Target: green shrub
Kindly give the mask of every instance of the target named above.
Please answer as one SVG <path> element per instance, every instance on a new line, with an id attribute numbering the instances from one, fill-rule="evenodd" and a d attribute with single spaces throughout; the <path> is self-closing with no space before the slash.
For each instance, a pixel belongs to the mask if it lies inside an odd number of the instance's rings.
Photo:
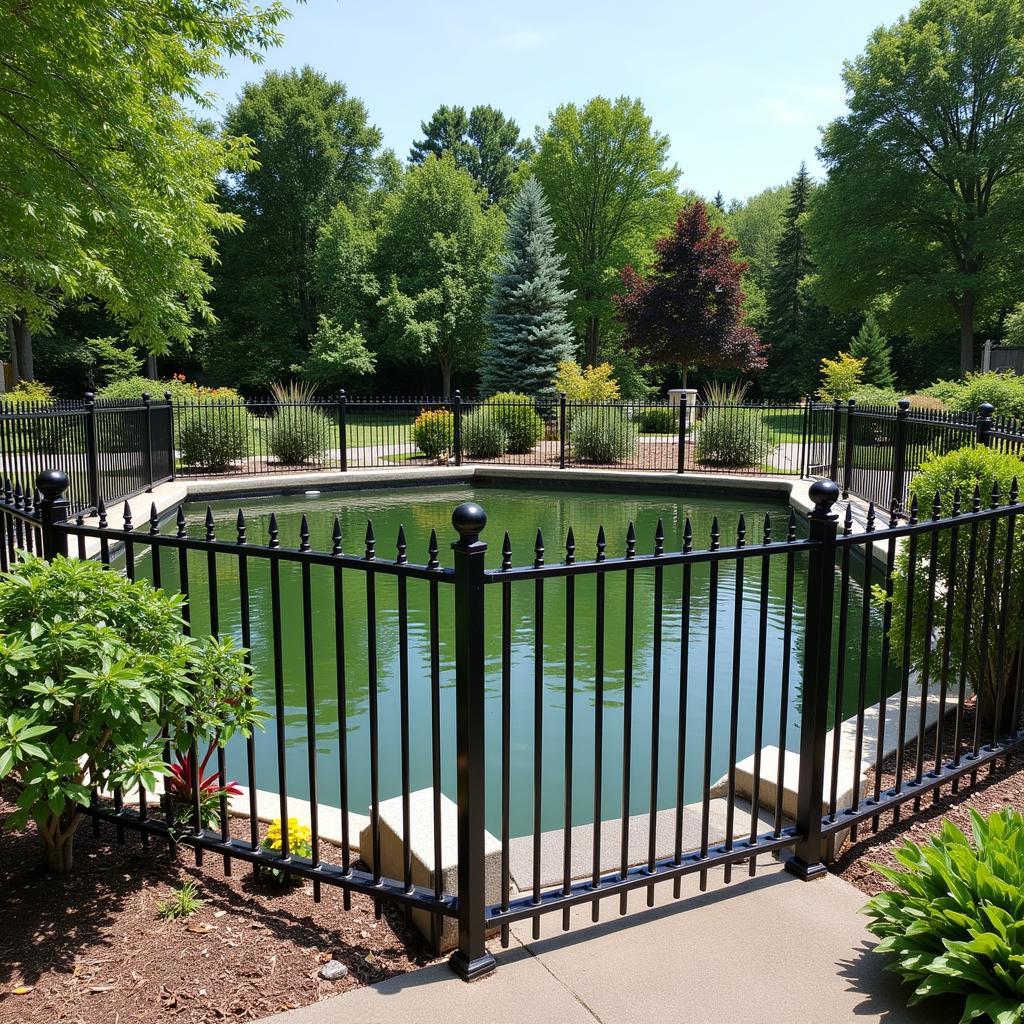
<path id="1" fill-rule="evenodd" d="M 36 822 L 50 870 L 64 873 L 72 868 L 74 834 L 94 786 L 103 791 L 142 785 L 153 791 L 158 776 L 165 775 L 163 728 L 179 749 L 210 741 L 226 744 L 237 730 L 247 735 L 261 719 L 242 652 L 231 639 L 189 637 L 182 634 L 183 595 L 168 595 L 145 580 L 131 581 L 93 561 L 58 556 L 49 563 L 27 554 L 0 578 L 0 722 L 0 778 L 14 783 L 18 808 L 5 820 L 7 828 L 23 830 L 29 821 Z"/>
<path id="2" fill-rule="evenodd" d="M 835 359 L 822 358 L 820 371 L 821 375 L 821 384 L 818 391 L 819 397 L 825 401 L 846 401 L 856 393 L 862 385 L 863 376 L 866 360 L 856 358 L 846 352 L 840 352 Z"/>
<path id="3" fill-rule="evenodd" d="M 641 434 L 676 434 L 679 428 L 679 409 L 668 406 L 662 407 L 648 407 L 641 410 L 634 418 Z"/>
<path id="4" fill-rule="evenodd" d="M 963 383 L 959 381 L 952 381 L 940 379 L 931 385 L 920 390 L 919 394 L 938 400 L 946 407 L 953 408 L 955 401 L 963 389 Z"/>
<path id="5" fill-rule="evenodd" d="M 242 402 L 238 400 L 178 406 L 174 409 L 176 444 L 182 465 L 189 469 L 204 469 L 212 471 L 223 471 L 245 457 L 248 451 L 251 416 Z"/>
<path id="6" fill-rule="evenodd" d="M 52 388 L 38 381 L 21 381 L 16 387 L 0 396 L 4 405 L 15 407 L 33 404 L 50 405 L 54 400 L 54 394 Z"/>
<path id="7" fill-rule="evenodd" d="M 271 384 L 271 393 L 278 406 L 274 416 L 267 421 L 266 428 L 268 449 L 282 463 L 288 465 L 299 465 L 318 460 L 329 444 L 331 433 L 331 421 L 314 403 L 316 385 L 292 382 L 285 384 L 275 382 Z"/>
<path id="8" fill-rule="evenodd" d="M 1000 1024 L 1020 1024 L 1024 1019 L 1024 816 L 1011 808 L 992 813 L 986 820 L 971 808 L 973 843 L 952 822 L 944 822 L 941 832 L 923 846 L 908 841 L 894 856 L 905 871 L 873 866 L 898 889 L 880 894 L 869 901 L 863 911 L 872 919 L 867 928 L 881 938 L 875 951 L 897 958 L 891 969 L 916 987 L 910 1005 L 934 995 L 955 994 L 967 997 L 961 1024 L 983 1017 Z"/>
<path id="9" fill-rule="evenodd" d="M 570 423 L 570 440 L 572 456 L 578 461 L 597 464 L 613 464 L 631 459 L 634 454 L 637 435 L 637 428 L 622 409 L 614 406 L 583 407 L 573 412 Z"/>
<path id="10" fill-rule="evenodd" d="M 914 625 L 910 632 L 912 668 L 920 667 L 925 653 L 926 617 L 929 600 L 934 592 L 934 614 L 932 652 L 946 650 L 945 624 L 947 601 L 953 600 L 952 638 L 948 648 L 953 679 L 960 671 L 965 628 L 972 640 L 982 636 L 983 616 L 990 615 L 991 643 L 995 645 L 995 624 L 1005 622 L 1005 651 L 1015 651 L 1019 640 L 1024 638 L 1024 592 L 1018 584 L 1005 588 L 1008 605 L 1004 610 L 1005 551 L 1009 519 L 1004 515 L 990 521 L 996 533 L 993 558 L 989 559 L 988 525 L 980 525 L 976 554 L 975 579 L 992 581 L 988 601 L 982 599 L 981 585 L 977 583 L 970 607 L 966 608 L 966 550 L 961 536 L 957 572 L 952 580 L 949 575 L 951 532 L 945 529 L 937 533 L 937 563 L 930 567 L 930 544 L 918 544 L 914 577 Z M 955 491 L 960 488 L 962 510 L 969 510 L 975 487 L 979 488 L 983 507 L 988 507 L 994 482 L 999 484 L 1002 502 L 1007 500 L 1014 478 L 1024 483 L 1024 460 L 981 445 L 970 445 L 942 455 L 930 455 L 910 484 L 910 493 L 918 500 L 922 517 L 930 515 L 935 493 L 939 493 L 941 515 L 951 514 Z M 976 642 L 966 644 L 967 660 L 963 666 L 974 692 L 978 694 L 979 712 L 985 721 L 992 722 L 1000 693 L 1006 694 L 1013 686 L 1016 672 L 1014 658 L 1006 657 L 1001 679 L 997 677 L 998 660 Z M 909 573 L 909 554 L 905 547 L 896 556 L 893 578 L 893 612 L 891 637 L 903 638 Z M 1024 520 L 1018 516 L 1014 525 L 1015 538 L 1010 580 L 1024 579 Z M 1003 716 L 1011 713 L 1013 700 L 1003 700 Z M 880 601 L 885 596 L 878 587 L 875 592 Z"/>
<path id="11" fill-rule="evenodd" d="M 452 452 L 454 441 L 454 415 L 448 410 L 423 410 L 413 423 L 413 440 L 419 450 L 430 459 L 438 459 Z"/>
<path id="12" fill-rule="evenodd" d="M 461 441 L 463 452 L 472 458 L 499 458 L 508 451 L 508 438 L 499 416 L 493 408 L 481 406 L 463 418 L 461 426 Z"/>
<path id="13" fill-rule="evenodd" d="M 492 409 L 507 437 L 507 451 L 512 454 L 525 454 L 531 452 L 544 433 L 544 422 L 535 410 L 534 400 L 531 396 L 512 392 L 495 393 L 485 401 L 485 406 Z"/>
<path id="14" fill-rule="evenodd" d="M 858 405 L 867 406 L 896 406 L 904 396 L 899 392 L 893 389 L 876 387 L 868 385 L 861 385 L 851 397 L 855 400 Z"/>
<path id="15" fill-rule="evenodd" d="M 698 424 L 694 453 L 697 463 L 710 466 L 742 468 L 759 465 L 768 457 L 772 446 L 757 410 L 741 407 L 718 407 L 707 410 Z"/>
<path id="16" fill-rule="evenodd" d="M 968 373 L 965 378 L 958 392 L 950 397 L 948 404 L 955 410 L 974 413 L 982 403 L 989 402 L 994 406 L 997 414 L 1019 418 L 1024 417 L 1024 378 L 1018 376 L 1011 371 L 994 371 L 985 373 Z"/>

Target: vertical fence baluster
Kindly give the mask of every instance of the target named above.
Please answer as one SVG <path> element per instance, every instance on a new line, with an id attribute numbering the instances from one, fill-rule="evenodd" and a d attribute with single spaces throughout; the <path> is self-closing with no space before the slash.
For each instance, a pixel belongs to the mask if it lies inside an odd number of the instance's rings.
<path id="1" fill-rule="evenodd" d="M 541 901 L 541 872 L 543 791 L 544 652 L 544 582 L 539 577 L 534 583 L 533 722 L 533 790 L 532 895 L 534 904 L 539 905 Z M 544 566 L 544 546 L 541 531 L 536 534 L 534 567 Z M 540 936 L 540 915 L 534 915 L 532 919 L 532 932 L 534 940 Z"/>
<path id="2" fill-rule="evenodd" d="M 563 895 L 568 896 L 571 889 L 572 865 L 573 762 L 574 728 L 575 610 L 575 578 L 570 575 L 565 578 L 566 592 L 565 621 L 565 705 L 564 734 L 563 793 Z M 576 544 L 571 526 L 567 532 L 565 565 L 574 564 Z M 562 921 L 563 930 L 568 930 L 570 922 L 570 912 L 568 907 L 563 910 Z"/>
<path id="3" fill-rule="evenodd" d="M 674 865 L 682 864 L 682 841 L 683 835 L 687 745 L 687 728 L 690 614 L 692 591 L 692 563 L 687 561 L 683 563 L 682 582 L 679 685 L 677 731 L 676 801 L 674 845 Z M 686 555 L 692 552 L 693 531 L 690 518 L 687 514 L 684 525 L 682 554 Z M 681 877 L 677 875 L 673 881 L 673 898 L 678 899 L 681 894 Z M 687 399 L 684 393 L 681 400 Z"/>
<path id="4" fill-rule="evenodd" d="M 743 613 L 744 560 L 737 557 L 734 564 L 735 583 L 733 609 L 731 684 L 729 700 L 729 727 L 725 851 L 732 851 L 734 843 L 736 788 L 736 765 L 738 757 L 738 732 L 740 693 L 740 671 Z M 741 550 L 745 545 L 746 526 L 744 517 L 741 513 L 737 530 L 736 549 Z M 726 862 L 723 873 L 725 883 L 731 882 L 732 862 Z"/>
<path id="5" fill-rule="evenodd" d="M 648 872 L 654 874 L 657 854 L 657 834 L 660 731 L 663 597 L 664 568 L 658 564 L 654 571 L 654 607 L 652 629 L 652 663 L 651 688 L 652 692 L 649 809 L 648 832 Z M 664 553 L 664 527 L 660 517 L 656 526 L 654 556 L 661 557 Z M 651 908 L 654 904 L 654 884 L 647 887 L 647 905 Z"/>
<path id="6" fill-rule="evenodd" d="M 595 583 L 595 696 L 594 741 L 594 781 L 591 885 L 595 890 L 599 887 L 601 875 L 601 848 L 603 764 L 605 624 L 606 574 L 598 571 Z M 606 560 L 606 540 L 603 524 L 598 531 L 595 562 L 601 563 Z M 592 921 L 598 922 L 600 913 L 600 900 L 596 896 L 592 903 Z"/>
<path id="7" fill-rule="evenodd" d="M 622 799 L 620 831 L 620 878 L 625 879 L 629 866 L 631 774 L 632 745 L 634 624 L 635 582 L 635 570 L 627 567 L 625 580 L 624 662 L 623 689 Z M 636 539 L 634 523 L 629 522 L 626 539 L 626 560 L 634 559 L 636 552 Z M 628 895 L 624 890 L 620 896 L 619 915 L 627 913 Z"/>
<path id="8" fill-rule="evenodd" d="M 709 564 L 708 619 L 705 707 L 705 726 L 703 752 L 703 776 L 700 851 L 701 860 L 707 860 L 709 849 L 710 807 L 715 680 L 717 637 L 719 562 L 713 559 Z M 710 552 L 719 549 L 719 521 L 715 515 L 711 526 Z M 707 869 L 700 869 L 700 891 L 707 891 Z"/>

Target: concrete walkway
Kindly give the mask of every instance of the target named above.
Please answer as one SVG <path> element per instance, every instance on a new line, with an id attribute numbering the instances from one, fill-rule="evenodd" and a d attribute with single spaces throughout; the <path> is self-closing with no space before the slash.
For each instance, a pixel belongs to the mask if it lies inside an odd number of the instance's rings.
<path id="1" fill-rule="evenodd" d="M 529 921 L 513 927 L 509 950 L 494 947 L 499 969 L 477 983 L 466 985 L 444 963 L 267 1019 L 268 1024 L 424 1024 L 443 1020 L 447 1024 L 545 1024 L 638 1024 L 651 1021 L 672 1024 L 828 1024 L 851 1021 L 893 1024 L 955 1024 L 960 1014 L 955 1001 L 929 1001 L 908 1011 L 907 992 L 870 947 L 874 943 L 859 912 L 865 895 L 832 875 L 811 883 L 800 882 L 773 863 L 761 868 L 756 878 L 721 885 L 721 872 L 713 872 L 708 893 L 698 895 L 694 878 L 684 880 L 683 900 L 672 902 L 670 884 L 656 887 L 657 907 L 647 911 L 642 893 L 630 895 L 630 915 L 618 917 L 616 898 L 602 903 L 602 923 L 591 925 L 589 907 L 573 910 L 572 931 L 562 933 L 560 913 L 546 915 L 540 941 L 531 940 Z"/>

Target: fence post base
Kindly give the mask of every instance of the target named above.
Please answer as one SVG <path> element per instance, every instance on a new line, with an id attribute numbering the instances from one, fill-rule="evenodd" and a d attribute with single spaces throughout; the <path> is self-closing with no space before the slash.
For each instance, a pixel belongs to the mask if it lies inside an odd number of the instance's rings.
<path id="1" fill-rule="evenodd" d="M 794 854 L 783 861 L 783 866 L 786 871 L 803 881 L 811 881 L 825 876 L 829 871 L 822 861 L 812 864 L 807 864 Z"/>
<path id="2" fill-rule="evenodd" d="M 449 959 L 449 966 L 461 979 L 468 982 L 477 980 L 493 971 L 496 966 L 496 961 L 493 955 L 488 953 L 469 959 L 460 950 L 456 950 Z"/>

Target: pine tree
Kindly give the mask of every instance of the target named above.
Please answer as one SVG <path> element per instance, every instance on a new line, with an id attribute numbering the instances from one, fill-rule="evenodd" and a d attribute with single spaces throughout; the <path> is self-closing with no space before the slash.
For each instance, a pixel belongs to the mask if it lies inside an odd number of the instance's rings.
<path id="1" fill-rule="evenodd" d="M 777 247 L 775 264 L 770 275 L 768 289 L 768 323 L 763 333 L 769 344 L 768 368 L 763 377 L 763 389 L 774 398 L 806 393 L 815 386 L 821 357 L 835 354 L 844 335 L 837 336 L 838 323 L 821 304 L 816 301 L 807 286 L 807 280 L 816 269 L 801 221 L 814 186 L 803 162 L 792 183 L 784 230 Z"/>
<path id="2" fill-rule="evenodd" d="M 723 194 L 719 189 L 715 195 L 713 201 L 714 206 L 721 212 L 725 212 L 725 202 Z"/>
<path id="3" fill-rule="evenodd" d="M 572 293 L 561 287 L 567 272 L 556 249 L 554 229 L 543 189 L 533 176 L 524 183 L 510 210 L 501 268 L 494 278 L 488 322 L 490 331 L 482 362 L 482 393 L 487 394 L 503 391 L 514 391 L 534 395 L 551 392 L 558 362 L 575 358 L 573 331 L 566 312 Z"/>
<path id="4" fill-rule="evenodd" d="M 866 360 L 862 378 L 865 385 L 891 390 L 895 385 L 895 377 L 890 364 L 891 350 L 887 340 L 882 333 L 873 315 L 868 314 L 859 332 L 851 339 L 850 354 L 856 358 Z"/>

